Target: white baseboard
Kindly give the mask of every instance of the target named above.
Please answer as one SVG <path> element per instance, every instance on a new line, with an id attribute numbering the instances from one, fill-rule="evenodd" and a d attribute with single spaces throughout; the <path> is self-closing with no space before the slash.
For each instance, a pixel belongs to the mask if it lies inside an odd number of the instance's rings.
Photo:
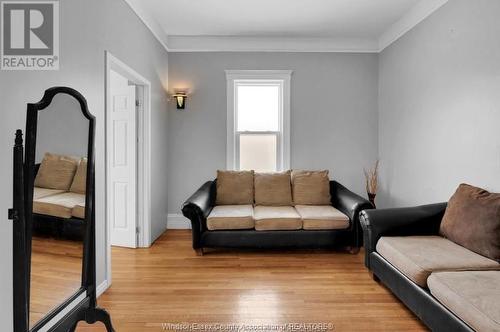
<path id="1" fill-rule="evenodd" d="M 106 280 L 104 280 L 101 284 L 97 286 L 96 291 L 96 293 L 97 297 L 98 297 L 104 293 L 109 287 L 108 281 Z"/>
<path id="2" fill-rule="evenodd" d="M 187 218 L 180 214 L 168 214 L 167 219 L 167 229 L 191 229 L 191 224 L 189 220 Z"/>

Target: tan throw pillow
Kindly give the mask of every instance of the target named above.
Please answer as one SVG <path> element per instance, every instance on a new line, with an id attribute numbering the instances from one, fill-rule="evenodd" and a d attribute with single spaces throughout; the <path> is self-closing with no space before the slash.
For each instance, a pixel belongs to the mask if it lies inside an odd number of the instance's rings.
<path id="1" fill-rule="evenodd" d="M 470 250 L 482 255 L 500 262 L 500 194 L 496 193 L 491 193 L 483 189 L 475 187 L 465 184 L 461 184 L 450 199 L 440 226 L 440 234 L 452 241 Z"/>
<path id="2" fill-rule="evenodd" d="M 68 191 L 72 183 L 78 164 L 78 160 L 70 157 L 50 153 L 46 153 L 42 161 L 35 180 L 35 186 L 43 188 L 63 190 Z"/>
<path id="3" fill-rule="evenodd" d="M 255 173 L 254 181 L 255 185 L 255 205 L 272 206 L 292 206 L 291 179 L 291 171 L 287 171 L 280 173 Z"/>
<path id="4" fill-rule="evenodd" d="M 292 170 L 292 183 L 293 203 L 296 205 L 331 205 L 330 187 L 329 174 L 329 170 L 319 171 L 312 171 Z"/>
<path id="5" fill-rule="evenodd" d="M 232 205 L 253 204 L 254 200 L 254 171 L 225 171 L 217 170 L 216 205 Z"/>
<path id="6" fill-rule="evenodd" d="M 77 170 L 70 188 L 70 191 L 75 193 L 84 194 L 86 193 L 86 186 L 87 164 L 87 158 L 82 158 L 78 166 Z"/>

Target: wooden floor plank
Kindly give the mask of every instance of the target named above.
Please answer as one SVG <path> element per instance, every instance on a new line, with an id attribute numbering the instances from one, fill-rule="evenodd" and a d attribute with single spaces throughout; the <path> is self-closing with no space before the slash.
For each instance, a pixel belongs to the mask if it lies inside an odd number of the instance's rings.
<path id="1" fill-rule="evenodd" d="M 426 331 L 425 327 L 385 288 L 372 280 L 363 264 L 364 254 L 353 255 L 338 252 L 305 250 L 295 251 L 218 250 L 200 257 L 192 250 L 190 230 L 169 230 L 148 249 L 112 248 L 113 285 L 99 299 L 99 304 L 110 312 L 117 332 L 156 331 L 169 331 L 162 327 L 162 323 L 280 324 L 293 323 L 332 323 L 337 331 Z M 102 325 L 89 326 L 81 323 L 76 331 L 106 331 Z"/>
<path id="2" fill-rule="evenodd" d="M 31 271 L 30 290 L 30 327 L 48 314 L 53 309 L 62 303 L 76 292 L 81 287 L 82 271 L 83 243 L 78 241 L 72 241 L 43 237 L 33 236 L 32 241 Z"/>

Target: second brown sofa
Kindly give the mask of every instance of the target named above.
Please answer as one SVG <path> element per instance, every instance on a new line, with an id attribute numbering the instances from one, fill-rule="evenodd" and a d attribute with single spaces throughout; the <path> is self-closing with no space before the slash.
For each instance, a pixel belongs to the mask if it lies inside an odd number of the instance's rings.
<path id="1" fill-rule="evenodd" d="M 258 173 L 251 171 L 218 171 L 217 180 L 207 182 L 184 203 L 182 209 L 184 216 L 190 219 L 192 225 L 193 247 L 199 254 L 203 254 L 203 248 L 219 248 L 223 247 L 244 248 L 318 248 L 349 247 L 352 252 L 358 252 L 361 245 L 361 234 L 358 216 L 361 210 L 373 208 L 370 202 L 352 192 L 337 182 L 329 180 L 328 171 L 288 171 L 280 173 Z"/>

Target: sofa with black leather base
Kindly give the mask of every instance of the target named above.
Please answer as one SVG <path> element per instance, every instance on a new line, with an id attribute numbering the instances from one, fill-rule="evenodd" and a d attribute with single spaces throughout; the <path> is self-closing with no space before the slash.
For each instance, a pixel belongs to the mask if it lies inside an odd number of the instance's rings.
<path id="1" fill-rule="evenodd" d="M 375 280 L 384 284 L 425 324 L 433 331 L 500 331 L 500 264 L 495 250 L 481 251 L 486 247 L 479 241 L 473 241 L 475 252 L 453 241 L 458 241 L 455 234 L 466 237 L 475 231 L 465 232 L 459 231 L 460 226 L 453 225 L 452 232 L 443 234 L 444 215 L 448 205 L 456 210 L 458 204 L 452 199 L 449 204 L 443 203 L 405 208 L 366 210 L 361 212 L 360 220 L 364 235 L 365 256 L 365 264 L 372 274 Z M 485 205 L 479 205 L 474 215 L 460 210 L 458 216 L 464 217 L 463 225 L 476 223 L 475 216 L 484 217 Z M 475 190 L 470 197 L 482 199 L 488 195 L 485 191 Z M 492 247 L 498 250 L 499 236 L 495 239 L 494 232 L 486 231 L 485 235 L 497 243 Z M 491 230 L 497 230 L 500 237 L 500 229 L 497 222 Z M 493 208 L 494 213 L 499 214 L 500 210 Z M 463 204 L 468 208 L 472 204 Z M 498 195 L 496 205 L 500 202 Z M 449 221 L 451 213 L 447 213 Z M 491 257 L 486 257 L 484 251 Z"/>
<path id="2" fill-rule="evenodd" d="M 279 185 L 274 174 L 247 174 L 249 181 L 255 181 L 254 189 L 250 189 L 249 201 L 236 201 L 237 205 L 219 205 L 218 188 L 220 197 L 228 193 L 218 183 L 223 173 L 219 173 L 218 180 L 209 181 L 202 185 L 182 206 L 183 215 L 191 221 L 192 229 L 192 246 L 200 256 L 205 248 L 260 248 L 264 249 L 281 248 L 346 248 L 352 253 L 357 253 L 362 245 L 362 234 L 359 222 L 359 211 L 374 208 L 370 202 L 354 193 L 336 181 L 330 181 L 325 173 L 301 172 L 306 185 L 306 196 L 299 197 L 300 188 L 296 186 L 294 198 L 301 204 L 311 203 L 311 205 L 294 204 L 289 193 L 284 201 L 276 197 L 278 190 L 274 187 Z M 328 201 L 318 198 L 308 201 L 307 190 L 315 191 L 321 187 L 327 192 Z M 285 173 L 275 175 L 283 179 L 281 186 L 287 191 L 287 180 L 293 188 L 293 176 L 287 178 Z M 240 188 L 242 183 L 237 183 L 236 193 L 228 196 L 230 200 L 244 190 Z M 324 179 L 316 185 L 306 182 L 315 177 Z M 318 194 L 311 191 L 311 196 Z"/>
<path id="3" fill-rule="evenodd" d="M 34 235 L 68 239 L 73 240 L 83 240 L 85 229 L 85 194 L 87 162 L 86 158 L 78 158 L 50 153 L 46 153 L 41 163 L 35 165 L 34 173 L 35 177 L 35 184 L 33 194 L 33 221 L 32 230 Z"/>

